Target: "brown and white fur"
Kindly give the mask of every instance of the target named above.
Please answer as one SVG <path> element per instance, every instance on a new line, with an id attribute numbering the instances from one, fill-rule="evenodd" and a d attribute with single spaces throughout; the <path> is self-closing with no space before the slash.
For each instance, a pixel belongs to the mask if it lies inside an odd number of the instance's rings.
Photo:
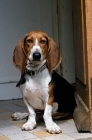
<path id="1" fill-rule="evenodd" d="M 21 74 L 21 78 L 17 85 L 22 93 L 24 102 L 28 110 L 28 113 L 13 113 L 12 118 L 17 120 L 20 119 L 26 118 L 28 115 L 28 120 L 22 127 L 23 130 L 31 130 L 35 128 L 37 124 L 36 123 L 36 110 L 44 110 L 44 114 L 43 117 L 45 122 L 46 128 L 46 130 L 50 133 L 60 133 L 61 131 L 60 127 L 53 121 L 52 116 L 53 115 L 57 113 L 66 113 L 66 114 L 74 110 L 75 104 L 73 93 L 68 82 L 57 74 L 55 70 L 59 65 L 61 62 L 61 56 L 58 48 L 56 44 L 52 38 L 49 38 L 47 34 L 43 32 L 39 31 L 31 31 L 21 40 L 19 42 L 15 48 L 13 58 L 13 62 L 16 67 L 20 70 Z M 32 75 L 26 72 L 26 70 L 30 72 L 35 72 Z M 44 65 L 46 67 L 42 70 L 41 70 Z M 70 108 L 68 107 L 69 103 L 70 105 L 71 103 Z M 67 91 L 65 91 L 67 90 L 63 88 L 68 88 Z M 64 104 L 63 101 L 67 101 Z M 61 85 L 59 86 L 57 88 L 57 85 Z M 70 97 L 67 99 L 68 95 Z"/>

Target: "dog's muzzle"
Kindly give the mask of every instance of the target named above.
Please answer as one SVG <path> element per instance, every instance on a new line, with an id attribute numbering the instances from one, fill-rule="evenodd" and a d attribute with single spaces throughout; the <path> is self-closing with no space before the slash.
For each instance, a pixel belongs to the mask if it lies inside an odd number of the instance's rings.
<path id="1" fill-rule="evenodd" d="M 41 55 L 41 53 L 39 52 L 34 52 L 33 55 L 33 61 L 40 61 Z"/>

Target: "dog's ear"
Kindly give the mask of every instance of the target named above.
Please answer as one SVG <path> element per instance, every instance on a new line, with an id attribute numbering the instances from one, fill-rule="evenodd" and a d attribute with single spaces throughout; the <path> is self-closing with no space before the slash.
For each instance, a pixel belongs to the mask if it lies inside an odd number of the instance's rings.
<path id="1" fill-rule="evenodd" d="M 54 72 L 52 71 L 57 69 L 56 68 L 60 65 L 62 59 L 59 49 L 57 45 L 52 38 L 48 38 L 48 43 L 49 47 L 47 59 L 46 62 L 47 60 L 47 65 L 50 73 Z"/>
<path id="2" fill-rule="evenodd" d="M 23 51 L 24 45 L 24 40 L 26 39 L 21 39 L 16 46 L 13 53 L 13 64 L 14 64 L 16 68 L 20 70 L 21 74 L 25 74 L 24 73 L 26 66 L 27 59 L 26 56 Z"/>

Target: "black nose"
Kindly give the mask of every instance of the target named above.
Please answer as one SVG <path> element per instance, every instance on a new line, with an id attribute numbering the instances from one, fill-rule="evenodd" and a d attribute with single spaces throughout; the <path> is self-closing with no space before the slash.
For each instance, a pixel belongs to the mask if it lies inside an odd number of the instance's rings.
<path id="1" fill-rule="evenodd" d="M 34 52 L 33 55 L 33 60 L 35 61 L 40 60 L 41 56 L 42 55 L 38 52 Z"/>

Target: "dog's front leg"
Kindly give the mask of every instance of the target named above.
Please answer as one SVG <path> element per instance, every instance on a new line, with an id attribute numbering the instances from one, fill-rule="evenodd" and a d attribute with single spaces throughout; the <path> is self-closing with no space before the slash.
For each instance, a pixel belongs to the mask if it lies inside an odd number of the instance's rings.
<path id="1" fill-rule="evenodd" d="M 24 98 L 24 101 L 27 107 L 29 114 L 28 121 L 22 126 L 22 130 L 28 130 L 26 131 L 34 129 L 36 126 L 36 114 L 34 110 L 31 106 L 31 104 L 30 106 Z"/>
<path id="2" fill-rule="evenodd" d="M 50 133 L 54 134 L 55 133 L 60 133 L 61 131 L 60 127 L 53 121 L 52 116 L 52 112 L 53 106 L 48 104 L 47 102 L 46 104 L 44 114 L 43 119 L 44 117 L 45 124 L 46 126 L 46 130 Z"/>

